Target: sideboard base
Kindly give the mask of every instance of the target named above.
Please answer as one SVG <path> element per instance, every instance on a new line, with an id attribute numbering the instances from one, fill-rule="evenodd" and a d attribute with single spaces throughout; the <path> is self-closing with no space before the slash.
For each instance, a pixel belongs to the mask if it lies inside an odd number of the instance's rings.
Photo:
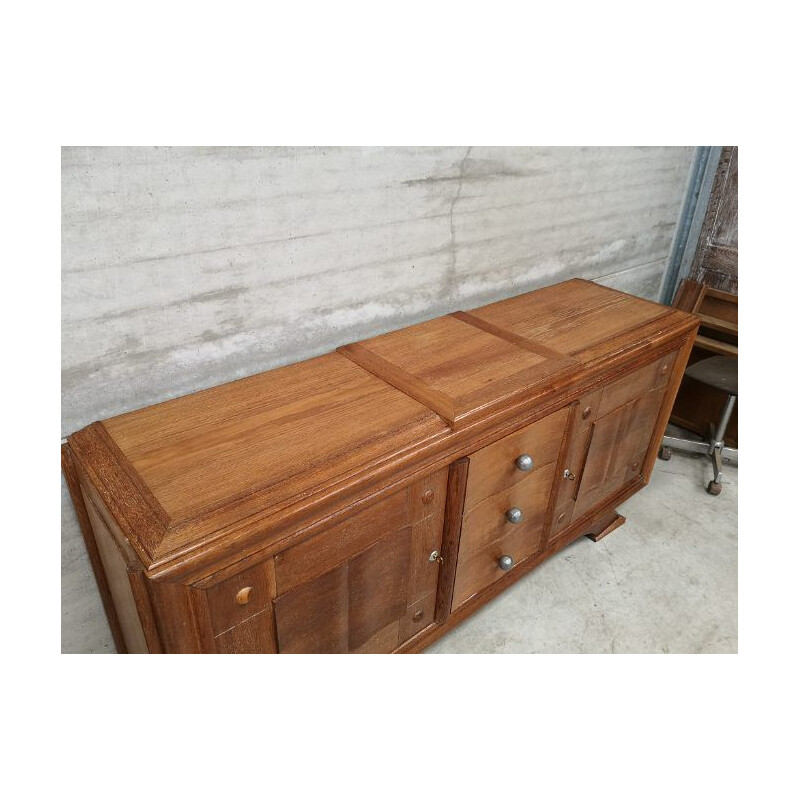
<path id="1" fill-rule="evenodd" d="M 592 532 L 585 534 L 587 538 L 596 543 L 607 536 L 626 522 L 626 517 L 623 516 L 615 512 L 613 520 L 600 531 L 596 533 Z"/>

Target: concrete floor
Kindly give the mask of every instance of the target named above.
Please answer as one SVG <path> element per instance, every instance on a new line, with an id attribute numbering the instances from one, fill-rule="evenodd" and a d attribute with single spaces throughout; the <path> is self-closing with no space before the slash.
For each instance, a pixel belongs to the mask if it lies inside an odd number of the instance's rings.
<path id="1" fill-rule="evenodd" d="M 583 537 L 565 548 L 430 647 L 426 653 L 736 653 L 738 648 L 737 563 L 738 505 L 737 468 L 726 465 L 722 495 L 709 496 L 704 488 L 713 475 L 709 458 L 675 452 L 670 462 L 657 461 L 649 485 L 617 509 L 628 521 L 597 544 Z"/>

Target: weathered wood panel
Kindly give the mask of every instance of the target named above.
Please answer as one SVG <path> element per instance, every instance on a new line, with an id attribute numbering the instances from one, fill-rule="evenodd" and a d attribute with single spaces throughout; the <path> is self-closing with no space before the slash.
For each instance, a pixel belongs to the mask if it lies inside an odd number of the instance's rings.
<path id="1" fill-rule="evenodd" d="M 738 294 L 738 146 L 729 146 L 723 148 L 697 247 L 690 274 L 691 279 L 733 294 Z"/>

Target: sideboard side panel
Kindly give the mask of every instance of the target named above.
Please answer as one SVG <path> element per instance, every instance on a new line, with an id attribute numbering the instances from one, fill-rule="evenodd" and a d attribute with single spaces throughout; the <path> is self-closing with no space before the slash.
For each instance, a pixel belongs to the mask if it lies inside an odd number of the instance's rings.
<path id="1" fill-rule="evenodd" d="M 682 343 L 673 364 L 663 403 L 654 427 L 652 438 L 642 468 L 642 474 L 645 482 L 649 482 L 665 430 L 691 353 L 695 340 L 698 328 L 696 326 Z"/>
<path id="2" fill-rule="evenodd" d="M 80 481 L 73 460 L 69 445 L 64 443 L 61 448 L 61 456 L 62 470 L 79 523 L 80 528 L 115 645 L 118 653 L 123 653 L 127 652 L 122 632 L 107 578 L 80 488 Z"/>
<path id="3" fill-rule="evenodd" d="M 85 506 L 91 524 L 98 550 L 113 602 L 127 653 L 148 653 L 149 649 L 132 588 L 127 564 L 110 531 L 92 504 L 84 497 Z"/>

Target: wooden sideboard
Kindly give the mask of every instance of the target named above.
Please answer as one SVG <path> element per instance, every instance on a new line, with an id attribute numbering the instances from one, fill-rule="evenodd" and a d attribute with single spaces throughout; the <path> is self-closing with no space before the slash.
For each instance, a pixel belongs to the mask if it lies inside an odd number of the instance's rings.
<path id="1" fill-rule="evenodd" d="M 696 316 L 576 279 L 465 312 L 459 312 L 347 346 L 328 354 L 95 423 L 69 437 L 62 449 L 62 465 L 119 652 L 316 653 L 378 653 L 419 651 L 581 534 L 598 540 L 623 522 L 614 508 L 646 484 L 700 322 Z"/>

